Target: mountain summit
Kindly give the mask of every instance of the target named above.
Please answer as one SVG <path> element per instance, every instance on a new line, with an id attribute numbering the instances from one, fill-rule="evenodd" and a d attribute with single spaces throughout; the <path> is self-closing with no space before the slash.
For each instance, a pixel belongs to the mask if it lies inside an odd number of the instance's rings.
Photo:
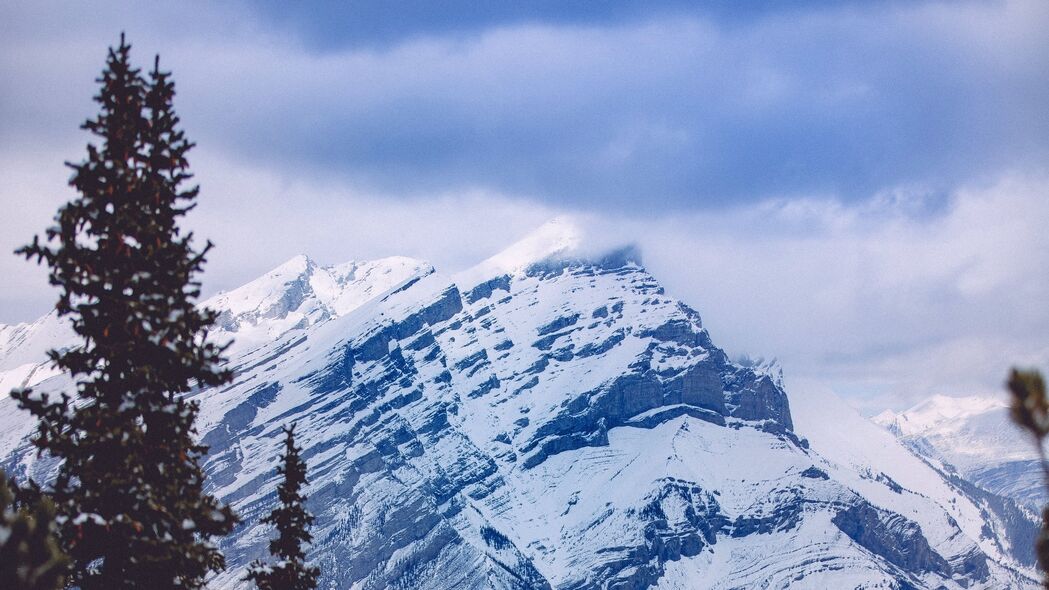
<path id="1" fill-rule="evenodd" d="M 1034 444 L 1011 420 L 1007 397 L 1003 394 L 995 397 L 979 396 L 956 397 L 935 395 L 902 412 L 885 411 L 872 419 L 896 436 L 909 448 L 929 461 L 941 465 L 944 470 L 958 475 L 990 491 L 1026 503 L 1035 511 L 1049 500 L 1046 493 L 1043 469 Z"/>
<path id="2" fill-rule="evenodd" d="M 305 257 L 295 258 L 252 283 L 204 302 L 221 313 L 217 338 L 235 338 L 233 386 L 194 393 L 202 405 L 200 430 L 211 449 L 207 469 L 213 492 L 234 505 L 244 521 L 224 548 L 232 568 L 211 583 L 216 588 L 239 588 L 245 565 L 265 552 L 266 532 L 257 522 L 275 503 L 273 475 L 283 425 L 293 423 L 310 470 L 309 509 L 317 517 L 310 557 L 322 569 L 321 587 L 365 589 L 394 588 L 894 588 L 899 589 L 1034 588 L 1032 515 L 1014 504 L 951 478 L 833 398 L 801 394 L 793 405 L 777 373 L 760 364 L 735 364 L 713 342 L 695 310 L 666 293 L 631 248 L 586 255 L 586 237 L 571 220 L 558 219 L 468 271 L 445 277 L 422 262 L 399 258 L 321 268 Z M 0 400 L 0 455 L 7 470 L 46 479 L 48 469 L 23 442 L 31 426 Z M 70 387 L 59 375 L 44 383 L 49 388 Z"/>

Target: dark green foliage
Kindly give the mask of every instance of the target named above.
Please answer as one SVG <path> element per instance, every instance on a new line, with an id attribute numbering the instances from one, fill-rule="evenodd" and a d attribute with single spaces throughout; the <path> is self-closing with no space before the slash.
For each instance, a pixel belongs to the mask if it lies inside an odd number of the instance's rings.
<path id="1" fill-rule="evenodd" d="M 224 557 L 208 539 L 230 533 L 236 519 L 231 509 L 203 491 L 204 476 L 199 463 L 207 448 L 195 443 L 194 423 L 199 403 L 183 398 L 193 387 L 222 385 L 232 379 L 229 372 L 220 368 L 222 349 L 202 339 L 215 316 L 194 307 L 200 285 L 194 279 L 211 244 L 196 252 L 176 223 L 191 207 L 199 189 L 181 186 L 191 177 L 185 155 L 192 145 L 184 138 L 172 107 L 174 85 L 156 63 L 147 80 L 129 62 L 129 47 L 121 36 L 120 46 L 110 50 L 96 99 L 101 112 L 82 126 L 101 140 L 101 146 L 89 145 L 84 162 L 68 165 L 75 171 L 70 182 L 80 195 L 60 209 L 44 243 L 37 238 L 18 252 L 50 266 L 50 282 L 62 289 L 55 309 L 70 320 L 82 343 L 72 350 L 49 352 L 56 365 L 73 376 L 78 390 L 57 400 L 26 390 L 12 392 L 16 400 L 40 420 L 33 444 L 63 462 L 49 493 L 58 512 L 60 543 L 72 559 L 72 583 L 86 590 L 201 588 L 205 576 L 224 567 Z"/>
<path id="2" fill-rule="evenodd" d="M 313 540 L 308 530 L 314 519 L 303 506 L 305 498 L 301 493 L 302 486 L 306 484 L 306 466 L 300 456 L 300 449 L 295 445 L 294 426 L 283 429 L 286 435 L 283 465 L 277 468 L 277 473 L 285 478 L 278 486 L 279 504 L 262 522 L 274 525 L 278 532 L 278 537 L 270 541 L 269 551 L 276 561 L 272 565 L 257 561 L 251 564 L 246 580 L 254 581 L 260 590 L 311 590 L 316 588 L 319 568 L 306 566 L 303 545 Z"/>
<path id="3" fill-rule="evenodd" d="M 1047 486 L 1049 486 L 1049 465 L 1046 460 L 1045 447 L 1045 440 L 1049 433 L 1049 400 L 1046 396 L 1046 390 L 1043 376 L 1038 371 L 1024 371 L 1013 369 L 1007 382 L 1007 386 L 1011 394 L 1011 411 L 1013 420 L 1033 435 L 1037 445 Z M 1042 511 L 1042 527 L 1035 545 L 1039 566 L 1043 572 L 1043 587 L 1049 589 L 1049 505 Z"/>
<path id="4" fill-rule="evenodd" d="M 4 473 L 0 470 L 0 588 L 7 590 L 56 590 L 63 587 L 69 559 L 60 550 L 54 536 L 54 507 L 47 498 L 39 498 L 31 506 L 21 506 L 15 500 L 15 494 Z"/>

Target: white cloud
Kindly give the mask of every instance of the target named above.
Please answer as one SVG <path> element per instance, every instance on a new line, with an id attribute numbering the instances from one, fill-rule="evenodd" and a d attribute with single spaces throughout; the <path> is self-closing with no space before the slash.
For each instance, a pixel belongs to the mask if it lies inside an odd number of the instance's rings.
<path id="1" fill-rule="evenodd" d="M 854 205 L 827 198 L 773 200 L 734 209 L 638 217 L 614 213 L 583 212 L 592 236 L 603 245 L 634 242 L 641 246 L 648 269 L 674 293 L 700 311 L 715 340 L 731 353 L 779 357 L 789 378 L 826 383 L 868 409 L 903 405 L 931 393 L 966 394 L 997 391 L 1007 368 L 1013 363 L 1049 365 L 1049 210 L 1049 176 L 1013 174 L 987 185 L 967 187 L 949 195 L 946 204 L 923 214 L 922 192 L 903 188 Z M 564 209 L 480 190 L 413 200 L 354 191 L 337 176 L 291 176 L 249 165 L 200 148 L 194 161 L 204 191 L 190 221 L 199 236 L 218 243 L 206 272 L 206 291 L 235 287 L 303 251 L 324 263 L 397 254 L 426 258 L 448 273 L 463 269 L 487 257 Z M 58 201 L 66 197 L 53 166 L 39 168 L 23 161 L 0 190 L 53 196 L 38 202 L 26 201 L 29 226 L 1 222 L 6 249 L 44 228 Z M 50 296 L 41 271 L 16 258 L 0 256 L 0 272 L 9 279 L 3 291 L 5 320 L 25 319 L 46 309 Z"/>
<path id="2" fill-rule="evenodd" d="M 209 237 L 217 244 L 208 269 L 213 277 L 206 285 L 210 290 L 235 287 L 296 254 L 305 253 L 323 263 L 337 263 L 356 258 L 404 255 L 425 259 L 441 269 L 451 271 L 473 265 L 556 214 L 555 208 L 477 190 L 417 199 L 397 198 L 354 190 L 336 178 L 321 179 L 315 176 L 293 178 L 227 159 L 218 154 L 198 155 L 197 178 L 205 188 L 190 223 L 201 237 Z"/>
<path id="3" fill-rule="evenodd" d="M 627 222 L 625 231 L 641 236 L 648 266 L 675 293 L 701 310 L 715 338 L 732 352 L 779 357 L 794 377 L 827 381 L 848 394 L 878 394 L 880 402 L 904 403 L 932 393 L 961 394 L 997 392 L 1007 369 L 1013 363 L 1049 366 L 1049 231 L 1049 176 L 1008 175 L 990 185 L 964 188 L 951 195 L 943 211 L 915 216 L 906 200 L 879 198 L 849 206 L 830 199 L 771 202 L 732 211 L 679 216 L 647 222 Z"/>
<path id="4" fill-rule="evenodd" d="M 555 194 L 488 188 L 384 192 L 341 170 L 344 144 L 324 145 L 326 162 L 253 158 L 258 143 L 323 138 L 337 123 L 363 135 L 344 138 L 368 158 L 388 158 L 408 185 L 418 169 L 395 148 L 407 146 L 444 157 L 443 143 L 414 145 L 456 131 L 452 139 L 492 139 L 497 156 L 454 150 L 437 166 L 455 186 L 498 186 L 484 167 L 507 166 L 513 184 L 542 187 L 545 178 L 621 182 L 668 177 L 686 164 L 729 180 L 735 175 L 789 179 L 826 160 L 827 169 L 873 171 L 944 162 L 945 183 L 901 182 L 877 176 L 880 192 L 861 202 L 813 190 L 720 210 L 667 209 L 658 185 L 628 213 L 606 208 L 600 198 L 574 200 L 604 241 L 639 241 L 651 271 L 674 293 L 700 310 L 716 341 L 733 353 L 778 356 L 793 379 L 824 382 L 867 407 L 938 393 L 995 392 L 1010 363 L 1049 364 L 1049 183 L 1044 167 L 1044 112 L 1047 8 L 1043 1 L 901 5 L 887 13 L 837 10 L 726 28 L 696 18 L 589 27 L 534 24 L 491 29 L 468 37 L 423 37 L 379 49 L 359 48 L 317 53 L 230 5 L 207 4 L 156 13 L 148 3 L 126 12 L 64 7 L 13 14 L 6 22 L 19 22 L 0 42 L 0 162 L 0 321 L 25 320 L 45 311 L 53 297 L 42 270 L 5 254 L 45 228 L 58 205 L 70 196 L 61 159 L 80 157 L 85 136 L 74 128 L 93 107 L 89 101 L 104 48 L 122 26 L 131 35 L 139 64 L 159 50 L 179 83 L 178 106 L 190 136 L 203 144 L 190 157 L 204 191 L 191 225 L 217 243 L 205 276 L 208 291 L 236 286 L 301 251 L 323 262 L 396 254 L 422 257 L 451 272 L 475 263 L 569 206 Z M 957 169 L 978 160 L 990 182 L 972 181 L 937 201 L 936 191 L 961 183 Z M 857 148 L 863 158 L 838 160 L 834 147 Z M 291 138 L 259 128 L 286 120 Z M 903 108 L 910 97 L 937 108 Z M 923 86 L 922 74 L 943 71 L 944 76 Z M 981 151 L 998 154 L 999 162 L 970 157 Z M 928 137 L 942 129 L 960 129 L 958 136 Z M 847 136 L 869 132 L 870 146 Z M 717 157 L 735 149 L 740 161 Z M 719 161 L 747 165 L 722 170 Z M 951 102 L 952 90 L 970 102 Z"/>

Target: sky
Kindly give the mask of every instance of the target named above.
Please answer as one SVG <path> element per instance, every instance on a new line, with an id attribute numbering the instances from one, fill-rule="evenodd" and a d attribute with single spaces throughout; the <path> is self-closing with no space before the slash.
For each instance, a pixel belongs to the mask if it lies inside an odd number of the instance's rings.
<path id="1" fill-rule="evenodd" d="M 997 394 L 1011 364 L 1049 367 L 1049 14 L 1045 0 L 928 2 L 439 2 L 58 2 L 0 2 L 0 322 L 28 321 L 48 311 L 56 297 L 42 269 L 8 254 L 47 226 L 57 207 L 72 196 L 63 162 L 83 159 L 88 136 L 77 125 L 97 110 L 91 101 L 107 47 L 125 31 L 143 68 L 158 54 L 177 84 L 176 108 L 195 147 L 189 159 L 203 190 L 188 225 L 217 244 L 204 277 L 206 294 L 240 285 L 300 252 L 327 263 L 396 254 L 420 257 L 451 273 L 477 263 L 555 215 L 573 214 L 603 241 L 639 244 L 648 269 L 676 295 L 699 310 L 715 341 L 733 354 L 779 358 L 790 386 L 832 388 L 866 413 L 909 405 L 929 395 Z"/>

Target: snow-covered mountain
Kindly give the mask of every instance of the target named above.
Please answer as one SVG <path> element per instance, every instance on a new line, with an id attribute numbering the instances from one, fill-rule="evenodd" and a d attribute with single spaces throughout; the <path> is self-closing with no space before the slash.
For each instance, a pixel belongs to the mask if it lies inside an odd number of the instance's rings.
<path id="1" fill-rule="evenodd" d="M 74 335 L 67 322 L 58 318 L 54 311 L 33 322 L 11 325 L 0 324 L 0 391 L 6 392 L 13 388 L 31 386 L 57 374 L 46 361 L 48 350 L 65 346 L 74 342 Z"/>
<path id="2" fill-rule="evenodd" d="M 304 258 L 294 259 L 249 285 L 205 302 L 221 313 L 216 338 L 234 338 L 235 384 L 195 393 L 202 405 L 200 431 L 211 450 L 207 466 L 212 490 L 234 504 L 244 521 L 224 547 L 232 569 L 211 582 L 215 588 L 237 588 L 247 562 L 264 554 L 268 530 L 257 522 L 273 505 L 281 425 L 296 422 L 310 471 L 309 506 L 317 517 L 311 556 L 323 570 L 323 588 L 892 588 L 897 589 L 1036 588 L 1032 550 L 1035 528 L 1032 513 L 937 469 L 831 395 L 797 390 L 788 397 L 776 366 L 734 363 L 712 341 L 695 310 L 667 294 L 630 248 L 584 257 L 585 236 L 570 220 L 560 219 L 466 272 L 447 276 L 416 260 L 394 259 L 321 268 Z M 47 467 L 23 443 L 33 424 L 5 399 L 0 406 L 0 465 L 21 475 L 46 476 Z M 44 388 L 69 387 L 63 375 L 40 384 Z"/>
<path id="3" fill-rule="evenodd" d="M 219 312 L 217 324 L 209 336 L 219 342 L 232 344 L 227 353 L 234 359 L 278 339 L 290 330 L 302 330 L 341 314 L 346 314 L 376 296 L 434 271 L 428 263 L 404 257 L 392 257 L 371 261 L 352 261 L 337 266 L 321 267 L 304 255 L 295 257 L 259 278 L 229 292 L 219 293 L 200 304 Z M 76 338 L 68 322 L 51 312 L 34 322 L 11 325 L 0 325 L 0 404 L 8 403 L 6 393 L 15 388 L 34 386 L 59 374 L 47 360 L 47 350 L 75 346 Z M 0 417 L 0 458 L 10 452 L 29 424 L 19 412 L 4 412 Z M 60 387 L 60 376 L 50 387 Z"/>
<path id="4" fill-rule="evenodd" d="M 1043 473 L 1032 439 L 1010 421 L 1007 395 L 1003 392 L 1000 396 L 990 397 L 981 396 L 953 397 L 940 395 L 932 397 L 903 412 L 885 411 L 872 419 L 885 427 L 914 451 L 988 490 L 1039 507 L 1048 501 Z"/>
<path id="5" fill-rule="evenodd" d="M 204 301 L 201 305 L 220 312 L 213 335 L 218 341 L 233 341 L 228 355 L 235 357 L 253 348 L 271 343 L 289 331 L 305 329 L 335 317 L 348 314 L 375 297 L 433 272 L 434 268 L 425 262 L 405 257 L 390 257 L 372 261 L 353 261 L 336 266 L 322 267 L 303 255 L 293 258 L 260 278 L 232 291 L 219 294 Z"/>

